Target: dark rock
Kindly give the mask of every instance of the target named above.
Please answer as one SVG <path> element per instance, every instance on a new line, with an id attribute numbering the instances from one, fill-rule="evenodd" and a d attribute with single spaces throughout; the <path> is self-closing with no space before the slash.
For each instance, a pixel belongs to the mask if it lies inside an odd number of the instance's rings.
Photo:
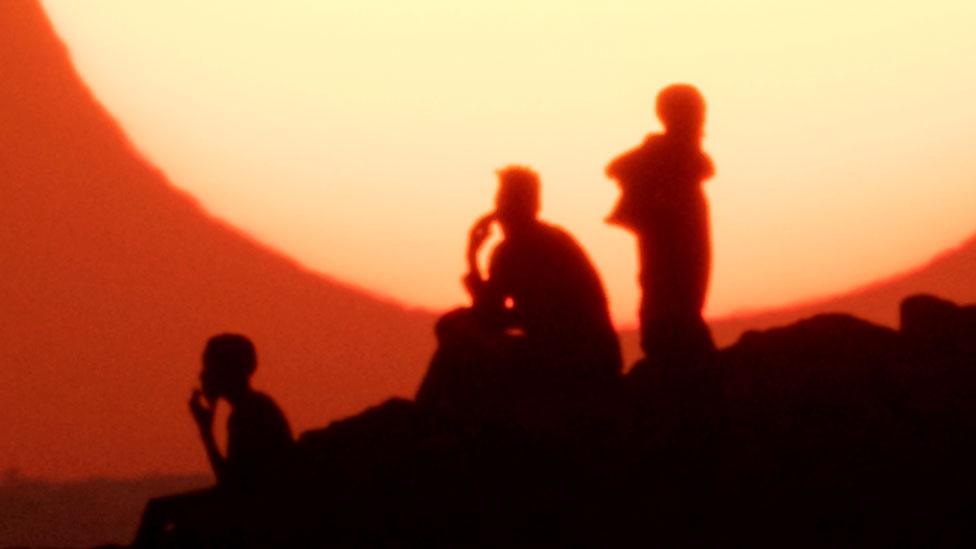
<path id="1" fill-rule="evenodd" d="M 920 294 L 911 296 L 902 301 L 900 308 L 900 330 L 907 343 L 913 347 L 930 351 L 935 351 L 948 346 L 955 347 L 956 342 L 959 338 L 961 310 L 956 304 L 927 294 Z"/>
<path id="2" fill-rule="evenodd" d="M 976 446 L 970 443 L 976 424 L 976 370 L 965 345 L 932 348 L 934 341 L 972 341 L 976 335 L 973 310 L 926 297 L 906 299 L 903 329 L 899 333 L 846 315 L 821 315 L 781 328 L 751 333 L 691 371 L 648 364 L 642 383 L 593 389 L 595 402 L 616 402 L 615 412 L 567 437 L 567 421 L 548 431 L 500 422 L 479 422 L 442 415 L 398 398 L 301 437 L 294 481 L 281 504 L 286 520 L 257 525 L 280 546 L 680 546 L 872 547 L 969 545 L 975 540 Z"/>

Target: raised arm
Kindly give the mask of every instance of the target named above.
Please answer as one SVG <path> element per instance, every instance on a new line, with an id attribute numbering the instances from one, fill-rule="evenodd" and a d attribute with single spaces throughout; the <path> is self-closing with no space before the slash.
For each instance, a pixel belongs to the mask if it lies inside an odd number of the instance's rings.
<path id="1" fill-rule="evenodd" d="M 198 389 L 193 391 L 189 404 L 192 415 L 197 425 L 210 463 L 218 482 L 223 483 L 227 476 L 227 460 L 220 452 L 216 443 L 213 431 L 214 413 L 214 407 L 205 403 L 202 392 Z"/>
<path id="2" fill-rule="evenodd" d="M 488 213 L 479 218 L 470 229 L 466 257 L 468 269 L 462 280 L 466 289 L 471 297 L 475 308 L 484 300 L 484 294 L 486 283 L 479 269 L 477 256 L 484 243 L 491 234 L 491 226 L 495 219 L 494 213 Z"/>

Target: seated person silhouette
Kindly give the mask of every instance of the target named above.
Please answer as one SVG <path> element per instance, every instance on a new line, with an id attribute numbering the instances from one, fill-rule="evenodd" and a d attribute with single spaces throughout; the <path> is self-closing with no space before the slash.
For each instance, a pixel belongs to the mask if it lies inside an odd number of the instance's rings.
<path id="1" fill-rule="evenodd" d="M 540 184 L 537 174 L 527 168 L 512 166 L 498 172 L 499 180 L 495 211 L 480 217 L 470 231 L 467 256 L 469 271 L 462 279 L 474 305 L 450 312 L 440 319 L 437 327 L 438 347 L 417 396 L 417 403 L 455 412 L 465 410 L 479 415 L 515 406 L 520 397 L 538 407 L 543 398 L 567 399 L 576 390 L 595 389 L 618 378 L 622 367 L 618 338 L 610 320 L 607 300 L 598 274 L 580 245 L 565 230 L 538 220 Z M 497 221 L 505 237 L 492 252 L 487 278 L 483 278 L 477 263 L 478 253 Z"/>
<path id="2" fill-rule="evenodd" d="M 287 468 L 293 445 L 292 433 L 284 414 L 270 397 L 251 388 L 250 379 L 256 368 L 256 353 L 251 341 L 243 335 L 223 334 L 211 338 L 207 343 L 202 358 L 201 388 L 193 391 L 189 404 L 217 482 L 214 488 L 152 499 L 147 503 L 134 547 L 155 547 L 165 543 L 167 537 L 182 530 L 192 531 L 197 535 L 207 531 L 223 532 L 232 531 L 244 521 L 248 513 L 253 513 L 253 494 L 266 492 L 280 483 Z M 226 456 L 219 451 L 214 435 L 213 424 L 215 411 L 220 398 L 230 403 L 231 411 L 227 423 L 227 445 Z"/>
<path id="3" fill-rule="evenodd" d="M 710 234 L 707 201 L 701 185 L 714 174 L 713 164 L 701 147 L 704 126 L 705 102 L 698 90 L 691 85 L 677 84 L 666 88 L 658 94 L 656 109 L 665 131 L 648 135 L 642 144 L 614 159 L 606 169 L 607 176 L 617 180 L 621 190 L 619 201 L 607 221 L 621 226 L 637 235 L 642 293 L 639 315 L 642 347 L 646 357 L 653 363 L 683 363 L 712 355 L 714 347 L 709 330 L 702 317 L 711 265 Z"/>

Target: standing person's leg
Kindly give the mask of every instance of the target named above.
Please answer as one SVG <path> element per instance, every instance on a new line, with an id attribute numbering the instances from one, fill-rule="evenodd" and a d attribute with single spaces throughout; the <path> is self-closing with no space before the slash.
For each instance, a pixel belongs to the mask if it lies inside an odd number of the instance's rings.
<path id="1" fill-rule="evenodd" d="M 658 220 L 647 233 L 639 235 L 638 241 L 640 265 L 640 283 L 642 291 L 639 314 L 642 349 L 648 362 L 657 365 L 669 365 L 682 360 L 682 347 L 683 331 L 682 312 L 687 309 L 692 287 L 688 270 L 688 250 L 681 247 L 685 243 L 675 235 L 682 229 L 673 222 Z"/>
<path id="2" fill-rule="evenodd" d="M 703 195 L 696 202 L 689 220 L 689 256 L 688 260 L 692 282 L 687 304 L 687 312 L 688 324 L 686 330 L 686 344 L 690 352 L 695 353 L 697 360 L 710 360 L 716 349 L 709 328 L 702 315 L 707 295 L 710 277 L 712 258 L 709 215 L 707 201 Z"/>
<path id="3" fill-rule="evenodd" d="M 661 317 L 659 309 L 662 303 L 661 273 L 655 271 L 660 268 L 660 260 L 655 255 L 656 247 L 650 234 L 637 234 L 639 271 L 638 279 L 641 290 L 638 315 L 639 319 L 640 339 L 640 344 L 646 358 L 652 361 L 661 348 L 662 326 L 657 320 Z"/>
<path id="4" fill-rule="evenodd" d="M 707 360 L 715 350 L 709 329 L 702 316 L 708 288 L 711 266 L 711 248 L 707 204 L 702 196 L 688 203 L 681 216 L 675 219 L 675 226 L 667 253 L 669 280 L 665 291 L 669 295 L 667 316 L 670 320 L 673 335 L 671 343 L 677 361 L 693 366 L 702 360 Z"/>

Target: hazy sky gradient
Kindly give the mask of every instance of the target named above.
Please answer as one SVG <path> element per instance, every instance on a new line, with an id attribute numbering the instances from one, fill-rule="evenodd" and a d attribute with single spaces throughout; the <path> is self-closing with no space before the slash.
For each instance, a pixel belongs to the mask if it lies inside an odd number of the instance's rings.
<path id="1" fill-rule="evenodd" d="M 646 2 L 493 1 L 317 2 L 168 1 L 162 2 L 43 0 L 82 75 L 147 156 L 212 211 L 315 269 L 411 304 L 443 308 L 460 302 L 464 244 L 469 223 L 492 205 L 494 170 L 512 162 L 531 165 L 542 174 L 544 217 L 575 232 L 602 271 L 618 322 L 633 323 L 637 296 L 633 237 L 602 222 L 618 192 L 602 173 L 607 161 L 659 127 L 652 114 L 654 94 L 667 83 L 686 80 L 699 86 L 709 103 L 706 146 L 719 172 L 706 186 L 712 207 L 716 260 L 707 314 L 716 315 L 792 302 L 851 288 L 916 264 L 976 231 L 976 68 L 976 3 L 969 0 L 903 4 L 884 2 Z"/>

